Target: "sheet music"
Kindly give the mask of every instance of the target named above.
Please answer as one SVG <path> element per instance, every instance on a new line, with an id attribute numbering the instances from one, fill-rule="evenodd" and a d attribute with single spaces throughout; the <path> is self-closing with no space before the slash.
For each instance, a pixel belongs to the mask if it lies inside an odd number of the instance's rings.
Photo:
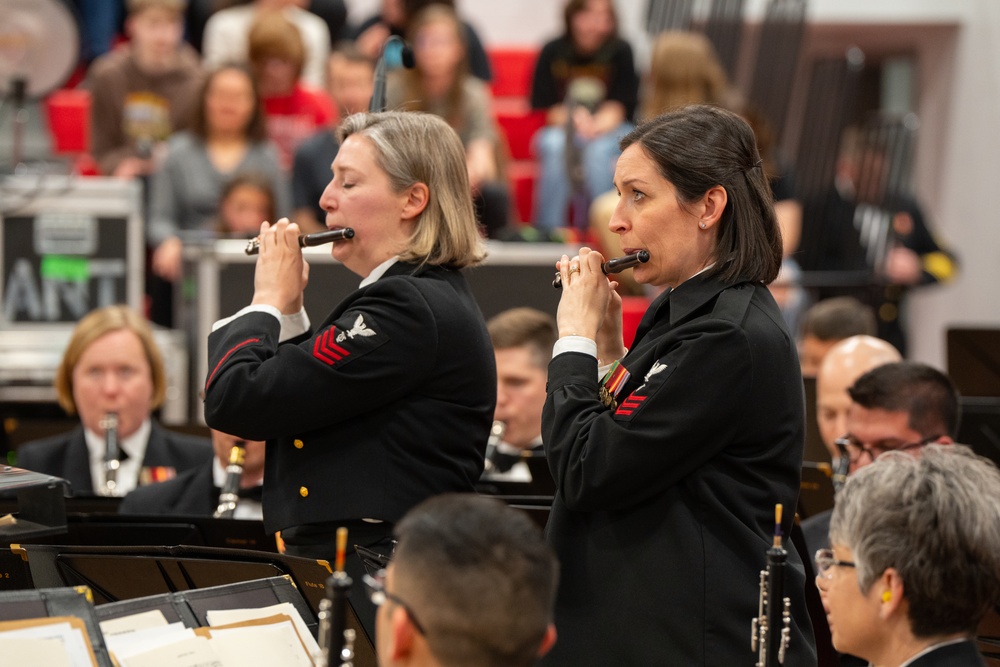
<path id="1" fill-rule="evenodd" d="M 299 613 L 291 603 L 285 602 L 262 608 L 252 608 L 221 610 L 211 610 L 207 612 L 206 616 L 210 626 L 227 625 L 282 614 L 289 616 L 292 620 L 298 633 L 308 652 L 313 655 L 319 652 L 318 644 Z"/>
<path id="2" fill-rule="evenodd" d="M 11 637 L 0 637 L 0 651 L 8 664 L 27 665 L 44 665 L 48 667 L 71 667 L 71 662 L 62 642 L 56 639 L 15 638 Z"/>
<path id="3" fill-rule="evenodd" d="M 161 610 L 156 609 L 148 611 L 99 622 L 101 630 L 105 637 L 129 633 L 150 628 L 167 626 L 168 624 Z"/>
<path id="4" fill-rule="evenodd" d="M 313 667 L 313 663 L 290 621 L 275 624 L 219 629 L 211 628 L 211 643 L 222 659 L 225 667 L 239 667 L 249 665 L 282 665 L 282 667 Z"/>
<path id="5" fill-rule="evenodd" d="M 125 659 L 119 658 L 120 667 L 228 667 L 222 661 L 209 640 L 203 637 L 194 636 L 186 639 L 161 646 L 143 653 L 139 653 Z M 268 664 L 266 663 L 244 663 L 248 664 Z M 283 664 L 279 662 L 271 664 Z"/>
<path id="6" fill-rule="evenodd" d="M 94 666 L 89 642 L 84 631 L 74 627 L 68 622 L 43 623 L 49 619 L 37 619 L 42 623 L 0 633 L 0 651 L 6 644 L 7 640 L 16 639 L 48 640 L 60 644 L 65 659 L 70 667 L 90 667 Z M 46 662 L 32 659 L 21 664 L 47 664 Z M 48 652 L 50 643 L 37 646 L 42 650 Z"/>
<path id="7" fill-rule="evenodd" d="M 119 660 L 169 644 L 191 638 L 196 636 L 193 630 L 185 628 L 182 623 L 177 622 L 168 625 L 148 628 L 119 634 L 105 635 L 105 642 L 108 649 Z"/>

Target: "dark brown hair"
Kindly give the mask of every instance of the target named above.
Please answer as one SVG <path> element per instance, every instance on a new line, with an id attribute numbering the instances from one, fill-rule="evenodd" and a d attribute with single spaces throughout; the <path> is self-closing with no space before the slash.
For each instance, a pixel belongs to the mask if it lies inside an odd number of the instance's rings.
<path id="1" fill-rule="evenodd" d="M 694 105 L 661 115 L 640 125 L 620 141 L 621 150 L 637 143 L 656 165 L 660 174 L 676 188 L 678 201 L 682 204 L 690 204 L 701 198 L 711 187 L 720 186 L 726 190 L 727 202 L 719 222 L 713 273 L 720 275 L 724 281 L 732 283 L 744 281 L 770 283 L 776 278 L 781 264 L 782 248 L 781 234 L 774 211 L 772 194 L 763 172 L 754 134 L 747 122 L 733 112 L 706 105 Z"/>

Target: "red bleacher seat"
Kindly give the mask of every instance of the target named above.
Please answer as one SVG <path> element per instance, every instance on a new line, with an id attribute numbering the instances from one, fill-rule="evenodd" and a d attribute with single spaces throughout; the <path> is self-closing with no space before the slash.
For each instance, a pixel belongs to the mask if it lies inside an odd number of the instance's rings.
<path id="1" fill-rule="evenodd" d="M 530 94 L 534 67 L 538 56 L 538 50 L 533 48 L 502 48 L 500 49 L 490 49 L 488 54 L 493 74 L 491 87 L 494 97 L 520 97 L 527 98 Z"/>
<path id="2" fill-rule="evenodd" d="M 531 140 L 535 133 L 545 125 L 546 116 L 544 111 L 533 111 L 527 108 L 527 104 L 516 104 L 510 101 L 499 102 L 494 105 L 494 114 L 501 130 L 506 136 L 511 158 L 515 160 L 524 160 L 533 159 L 531 148 Z"/>
<path id="3" fill-rule="evenodd" d="M 517 219 L 521 222 L 529 222 L 533 220 L 533 198 L 535 185 L 537 178 L 537 165 L 531 161 L 515 161 L 508 165 L 507 172 L 511 191 L 513 195 Z"/>

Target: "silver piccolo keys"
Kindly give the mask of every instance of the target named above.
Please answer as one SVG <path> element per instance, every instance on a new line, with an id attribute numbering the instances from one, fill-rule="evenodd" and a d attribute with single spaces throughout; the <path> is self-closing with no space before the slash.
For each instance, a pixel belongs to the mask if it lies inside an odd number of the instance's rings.
<path id="1" fill-rule="evenodd" d="M 309 247 L 321 245 L 332 242 L 353 238 L 355 234 L 353 228 L 348 227 L 344 228 L 298 236 L 299 247 Z M 249 240 L 244 252 L 248 255 L 255 255 L 259 253 L 259 236 Z"/>
<path id="2" fill-rule="evenodd" d="M 618 273 L 624 270 L 649 261 L 650 255 L 647 250 L 641 250 L 635 253 L 611 259 L 601 264 L 601 271 L 606 275 Z M 560 290 L 562 286 L 561 274 L 557 272 L 552 283 L 553 287 Z"/>

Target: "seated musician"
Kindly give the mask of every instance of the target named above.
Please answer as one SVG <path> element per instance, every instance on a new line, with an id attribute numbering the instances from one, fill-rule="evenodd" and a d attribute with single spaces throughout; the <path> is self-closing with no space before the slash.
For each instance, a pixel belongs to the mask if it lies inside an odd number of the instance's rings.
<path id="1" fill-rule="evenodd" d="M 831 548 L 816 552 L 817 584 L 831 628 L 835 649 L 854 654 L 879 667 L 949 667 L 986 665 L 973 641 L 979 623 L 1000 598 L 1000 473 L 992 463 L 976 456 L 965 446 L 929 445 L 916 457 L 892 451 L 850 477 L 838 496 L 830 525 Z"/>
<path id="2" fill-rule="evenodd" d="M 487 326 L 494 350 L 497 368 L 497 406 L 494 414 L 495 424 L 502 424 L 502 436 L 493 438 L 487 452 L 486 469 L 483 476 L 483 481 L 504 481 L 533 483 L 532 474 L 526 462 L 527 458 L 544 456 L 541 438 L 541 416 L 546 396 L 547 369 L 558 334 L 554 318 L 546 313 L 530 308 L 515 308 L 500 313 L 489 320 Z M 549 488 L 553 486 L 549 474 L 549 480 L 538 480 Z M 540 467 L 535 468 L 537 472 L 547 472 Z"/>
<path id="3" fill-rule="evenodd" d="M 214 430 L 211 433 L 215 456 L 211 464 L 191 469 L 164 483 L 136 489 L 125 498 L 119 508 L 120 514 L 211 516 L 219 510 L 222 503 L 220 497 L 225 492 L 231 492 L 239 497 L 229 518 L 262 520 L 261 487 L 263 480 L 265 443 L 261 441 L 248 441 Z M 240 470 L 234 473 L 226 472 L 230 466 L 233 449 L 237 444 L 242 448 Z M 231 480 L 229 474 L 236 474 Z M 226 485 L 232 483 L 232 488 Z"/>
<path id="4" fill-rule="evenodd" d="M 55 377 L 55 388 L 60 405 L 71 415 L 79 414 L 81 425 L 71 432 L 21 445 L 16 452 L 19 467 L 69 480 L 74 495 L 124 495 L 141 485 L 168 480 L 186 470 L 207 465 L 212 457 L 212 447 L 208 439 L 171 432 L 161 427 L 151 413 L 164 402 L 166 383 L 163 361 L 147 321 L 126 306 L 116 305 L 95 310 L 80 320 L 73 332 Z M 107 456 L 110 449 L 117 451 L 115 471 L 109 475 Z M 113 429 L 109 415 L 114 415 L 118 426 Z"/>
<path id="5" fill-rule="evenodd" d="M 396 525 L 395 536 L 399 540 L 387 569 L 365 579 L 371 600 L 378 605 L 376 638 L 379 661 L 384 667 L 431 666 L 529 667 L 556 642 L 553 611 L 559 567 L 551 547 L 546 544 L 538 528 L 524 514 L 496 500 L 470 494 L 444 494 L 423 502 L 412 510 Z"/>

